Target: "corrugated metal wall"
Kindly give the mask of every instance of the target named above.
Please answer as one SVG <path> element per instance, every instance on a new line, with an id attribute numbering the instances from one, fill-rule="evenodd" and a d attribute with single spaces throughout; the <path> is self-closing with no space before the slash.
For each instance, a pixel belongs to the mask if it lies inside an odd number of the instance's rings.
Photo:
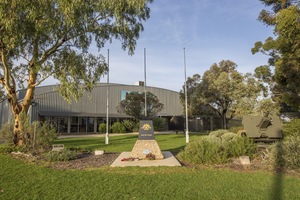
<path id="1" fill-rule="evenodd" d="M 52 89 L 46 88 L 37 88 L 36 90 L 38 94 L 35 95 L 34 102 L 36 102 L 36 106 L 32 106 L 32 120 L 38 120 L 38 111 L 65 112 L 73 112 L 85 114 L 88 116 L 91 114 L 97 115 L 101 115 L 105 116 L 106 112 L 106 84 L 100 84 L 93 89 L 91 93 L 87 93 L 76 102 L 74 100 L 71 105 L 61 97 L 56 91 L 54 92 L 41 93 L 40 90 L 53 91 L 53 90 L 53 86 L 47 86 L 52 88 Z M 160 102 L 164 104 L 164 110 L 157 115 L 170 116 L 174 116 L 182 115 L 182 107 L 180 101 L 179 94 L 180 93 L 164 89 L 151 87 L 147 87 L 147 92 L 150 92 L 157 96 Z M 144 92 L 144 86 L 109 84 L 109 114 L 119 114 L 116 108 L 121 100 L 121 92 L 126 91 L 128 92 L 133 91 Z"/>

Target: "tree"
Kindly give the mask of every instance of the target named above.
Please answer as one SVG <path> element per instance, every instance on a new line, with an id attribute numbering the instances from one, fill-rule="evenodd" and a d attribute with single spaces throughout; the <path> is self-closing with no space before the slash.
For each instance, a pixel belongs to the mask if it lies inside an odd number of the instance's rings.
<path id="1" fill-rule="evenodd" d="M 223 128 L 226 129 L 228 120 L 232 119 L 235 116 L 242 116 L 243 114 L 252 113 L 256 100 L 262 89 L 261 82 L 257 81 L 254 77 L 249 74 L 243 75 L 236 70 L 237 65 L 233 62 L 228 60 L 224 60 L 217 64 L 213 64 L 210 69 L 205 72 L 200 82 L 194 86 L 197 88 L 193 88 L 193 91 L 191 104 L 200 105 L 206 105 L 201 108 L 206 110 L 202 112 L 207 112 L 209 111 L 217 114 L 221 117 L 222 123 Z"/>
<path id="2" fill-rule="evenodd" d="M 202 108 L 206 105 L 200 104 L 202 103 L 197 100 L 198 97 L 197 92 L 198 87 L 196 87 L 200 84 L 201 80 L 201 76 L 199 74 L 195 74 L 191 77 L 188 77 L 186 81 L 187 90 L 187 94 L 188 98 L 187 97 L 188 111 L 188 115 L 190 116 L 194 116 L 201 115 L 204 113 L 204 109 Z M 185 112 L 185 85 L 183 85 L 182 89 L 180 92 L 180 97 L 181 103 L 183 106 L 184 114 Z"/>
<path id="3" fill-rule="evenodd" d="M 11 110 L 14 116 L 14 144 L 21 145 L 26 142 L 26 135 L 22 132 L 23 128 L 20 119 L 21 113 L 27 113 L 32 100 L 34 96 L 35 87 L 51 76 L 60 81 L 58 91 L 66 100 L 71 101 L 71 96 L 76 100 L 82 95 L 84 90 L 90 91 L 99 79 L 102 74 L 106 72 L 107 68 L 103 55 L 96 56 L 89 53 L 89 48 L 93 43 L 98 47 L 99 51 L 104 46 L 106 42 L 111 42 L 116 39 L 121 41 L 123 50 L 128 49 L 129 54 L 133 54 L 139 34 L 143 29 L 142 22 L 148 19 L 150 11 L 148 4 L 154 0 L 79 0 L 75 1 L 57 0 L 11 0 L 7 1 L 1 1 L 0 6 L 0 86 L 1 90 L 0 94 L 4 93 L 10 104 Z M 26 93 L 24 99 L 18 99 L 18 88 L 26 89 Z"/>
<path id="4" fill-rule="evenodd" d="M 139 120 L 145 118 L 145 93 L 133 92 L 131 92 L 127 94 L 125 99 L 120 102 L 118 107 L 117 108 L 118 112 L 127 114 L 128 115 L 134 117 L 135 120 Z M 151 93 L 152 92 L 148 92 L 146 93 L 147 105 L 147 118 L 151 118 L 155 116 L 158 113 L 163 110 L 164 105 L 163 104 L 159 102 L 158 97 Z"/>
<path id="5" fill-rule="evenodd" d="M 274 30 L 275 38 L 270 37 L 265 40 L 265 42 L 257 42 L 252 50 L 252 54 L 259 52 L 270 56 L 267 67 L 274 67 L 274 73 L 269 76 L 269 80 L 272 80 L 271 90 L 273 94 L 273 99 L 279 102 L 282 108 L 291 107 L 295 110 L 299 110 L 300 106 L 300 54 L 300 25 L 299 21 L 300 13 L 299 5 L 300 1 L 284 1 L 280 0 L 266 1 L 261 0 L 266 6 L 272 6 L 272 12 L 262 11 L 259 18 L 263 22 L 268 25 L 274 26 Z"/>

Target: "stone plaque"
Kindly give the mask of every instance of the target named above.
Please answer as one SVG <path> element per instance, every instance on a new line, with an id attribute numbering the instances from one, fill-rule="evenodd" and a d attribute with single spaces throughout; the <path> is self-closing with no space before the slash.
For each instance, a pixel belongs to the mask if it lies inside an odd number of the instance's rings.
<path id="1" fill-rule="evenodd" d="M 155 140 L 154 133 L 154 129 L 152 120 L 141 120 L 140 123 L 139 134 L 138 139 L 141 140 Z"/>

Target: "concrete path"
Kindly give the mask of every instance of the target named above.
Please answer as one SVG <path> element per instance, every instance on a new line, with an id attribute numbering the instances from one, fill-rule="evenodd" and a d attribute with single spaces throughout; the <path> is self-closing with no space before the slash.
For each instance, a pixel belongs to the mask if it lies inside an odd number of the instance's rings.
<path id="1" fill-rule="evenodd" d="M 178 160 L 174 157 L 172 153 L 168 151 L 162 151 L 162 153 L 164 157 L 164 159 L 160 160 L 146 160 L 128 161 L 120 161 L 124 158 L 129 158 L 131 152 L 122 152 L 118 158 L 112 163 L 111 167 L 118 167 L 137 166 L 143 167 L 160 166 L 181 166 L 181 165 Z"/>

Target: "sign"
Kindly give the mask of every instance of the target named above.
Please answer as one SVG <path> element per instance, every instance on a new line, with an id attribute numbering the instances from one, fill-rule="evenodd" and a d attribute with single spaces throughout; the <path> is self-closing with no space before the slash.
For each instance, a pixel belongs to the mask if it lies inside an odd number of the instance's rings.
<path id="1" fill-rule="evenodd" d="M 141 140 L 155 140 L 154 135 L 154 129 L 152 120 L 141 120 L 140 123 L 139 134 L 138 139 Z"/>

